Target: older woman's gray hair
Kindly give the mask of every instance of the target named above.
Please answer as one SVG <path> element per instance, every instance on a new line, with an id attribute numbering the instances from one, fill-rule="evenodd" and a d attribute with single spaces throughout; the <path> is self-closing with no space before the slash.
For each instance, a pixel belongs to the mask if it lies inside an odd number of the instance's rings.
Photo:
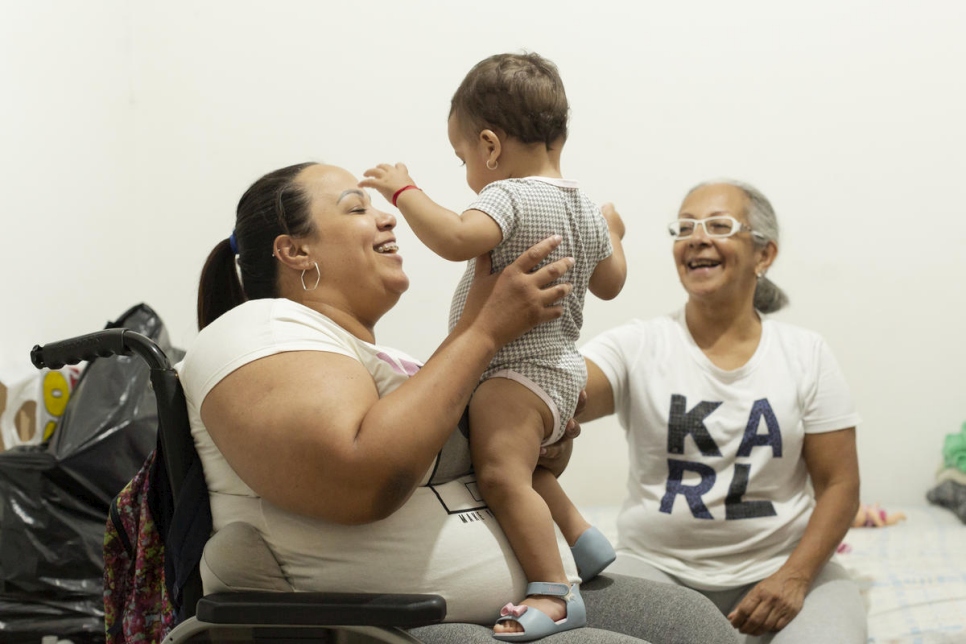
<path id="1" fill-rule="evenodd" d="M 723 184 L 735 187 L 742 191 L 748 199 L 747 220 L 754 233 L 752 238 L 757 248 L 762 248 L 772 241 L 778 246 L 779 228 L 775 211 L 768 199 L 755 187 L 741 181 L 726 178 L 703 182 L 693 187 L 688 193 L 689 195 L 698 189 L 706 186 Z M 754 308 L 763 313 L 777 312 L 789 303 L 787 295 L 765 275 L 760 275 L 754 296 Z"/>

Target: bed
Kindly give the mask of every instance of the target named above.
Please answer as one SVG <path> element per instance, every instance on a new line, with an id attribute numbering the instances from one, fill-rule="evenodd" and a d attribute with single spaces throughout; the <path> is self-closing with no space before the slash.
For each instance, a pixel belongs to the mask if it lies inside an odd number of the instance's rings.
<path id="1" fill-rule="evenodd" d="M 966 525 L 950 510 L 924 502 L 921 506 L 887 508 L 905 513 L 906 520 L 895 525 L 882 528 L 852 528 L 846 538 L 847 552 L 835 555 L 836 559 L 851 572 L 859 584 L 867 608 L 869 624 L 868 644 L 966 644 Z M 616 537 L 616 507 L 587 508 L 584 515 L 614 541 Z"/>

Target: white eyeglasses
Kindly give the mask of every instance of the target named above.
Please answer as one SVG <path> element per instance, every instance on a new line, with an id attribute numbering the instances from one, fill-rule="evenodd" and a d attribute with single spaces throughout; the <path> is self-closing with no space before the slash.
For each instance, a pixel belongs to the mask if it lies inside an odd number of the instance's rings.
<path id="1" fill-rule="evenodd" d="M 676 240 L 682 240 L 690 238 L 695 232 L 698 225 L 702 226 L 706 235 L 712 238 L 724 238 L 732 236 L 738 232 L 745 231 L 749 232 L 758 239 L 764 239 L 764 235 L 753 230 L 747 225 L 728 215 L 719 215 L 700 220 L 689 218 L 676 219 L 668 224 L 669 233 Z"/>

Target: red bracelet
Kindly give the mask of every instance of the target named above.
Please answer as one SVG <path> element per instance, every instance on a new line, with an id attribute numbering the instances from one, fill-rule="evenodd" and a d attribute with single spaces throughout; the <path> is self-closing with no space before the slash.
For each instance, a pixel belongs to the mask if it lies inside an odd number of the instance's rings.
<path id="1" fill-rule="evenodd" d="M 398 190 L 392 195 L 391 202 L 395 208 L 397 204 L 397 200 L 401 193 L 410 189 L 421 190 L 416 186 L 411 184 L 403 187 Z"/>

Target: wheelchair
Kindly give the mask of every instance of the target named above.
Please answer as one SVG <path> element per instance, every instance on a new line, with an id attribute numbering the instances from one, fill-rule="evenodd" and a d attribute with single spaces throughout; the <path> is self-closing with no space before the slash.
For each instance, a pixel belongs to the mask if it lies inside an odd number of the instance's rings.
<path id="1" fill-rule="evenodd" d="M 164 644 L 195 642 L 320 642 L 338 644 L 362 644 L 372 642 L 407 644 L 420 642 L 405 630 L 442 622 L 446 614 L 446 601 L 439 595 L 294 592 L 286 583 L 277 563 L 257 532 L 243 524 L 232 524 L 215 534 L 206 545 L 204 559 L 190 561 L 181 593 L 184 618 L 167 634 Z M 206 491 L 197 498 L 181 499 L 180 494 L 191 476 L 200 476 L 200 463 L 191 435 L 183 389 L 166 354 L 149 337 L 126 328 L 113 328 L 36 347 L 30 353 L 34 367 L 56 369 L 86 360 L 122 355 L 136 355 L 150 367 L 150 379 L 157 401 L 159 450 L 155 457 L 163 459 L 177 514 L 178 506 L 208 504 Z M 246 590 L 203 594 L 203 580 L 218 579 L 219 556 L 208 557 L 209 551 L 241 554 L 246 562 L 262 562 L 273 578 L 268 590 Z M 199 529 L 211 531 L 209 512 Z"/>

